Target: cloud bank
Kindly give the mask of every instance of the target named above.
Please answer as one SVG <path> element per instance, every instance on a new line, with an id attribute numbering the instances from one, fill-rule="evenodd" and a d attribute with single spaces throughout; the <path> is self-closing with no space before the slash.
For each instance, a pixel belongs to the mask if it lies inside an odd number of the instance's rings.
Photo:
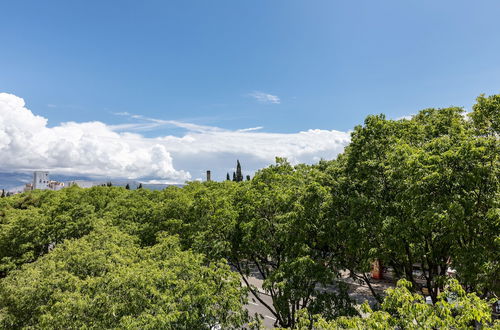
<path id="1" fill-rule="evenodd" d="M 48 127 L 46 118 L 36 115 L 26 107 L 23 99 L 12 94 L 0 93 L 0 171 L 27 171 L 43 169 L 62 174 L 78 174 L 91 176 L 151 180 L 158 182 L 181 182 L 202 177 L 204 172 L 210 169 L 215 177 L 225 177 L 225 173 L 233 170 L 236 158 L 241 161 L 246 173 L 250 173 L 273 162 L 276 156 L 286 157 L 293 163 L 303 162 L 310 163 L 335 157 L 349 141 L 349 134 L 345 132 L 322 130 L 310 130 L 291 134 L 259 132 L 260 127 L 232 131 L 219 128 L 169 120 L 162 120 L 124 113 L 120 114 L 138 122 L 119 125 L 110 125 L 100 122 L 66 122 L 54 127 Z M 136 131 L 154 128 L 163 125 L 169 125 L 185 129 L 186 133 L 182 137 L 168 135 L 154 138 L 146 138 Z"/>

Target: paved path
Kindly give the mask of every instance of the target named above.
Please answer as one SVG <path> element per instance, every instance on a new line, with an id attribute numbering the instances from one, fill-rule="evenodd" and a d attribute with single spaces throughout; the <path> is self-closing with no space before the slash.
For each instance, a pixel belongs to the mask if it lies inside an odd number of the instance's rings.
<path id="1" fill-rule="evenodd" d="M 369 289 L 364 283 L 362 284 L 346 277 L 346 278 L 341 279 L 349 285 L 349 294 L 359 305 L 365 301 L 368 300 L 369 304 L 373 306 L 376 302 Z M 272 313 L 251 293 L 249 293 L 249 303 L 245 306 L 246 308 L 252 316 L 257 313 L 263 317 L 263 325 L 268 328 L 274 328 L 274 324 L 276 320 Z M 259 296 L 264 302 L 270 306 L 272 306 L 272 298 L 262 290 L 262 286 L 263 280 L 252 276 L 247 279 L 250 284 L 258 288 L 259 292 Z M 386 289 L 393 286 L 392 284 L 382 281 L 377 281 L 372 284 L 377 293 L 381 293 Z M 317 290 L 333 291 L 337 290 L 333 286 L 321 287 L 317 286 Z M 241 284 L 245 285 L 243 280 Z"/>
<path id="2" fill-rule="evenodd" d="M 252 293 L 249 293 L 249 303 L 244 307 L 249 311 L 250 315 L 260 314 L 263 318 L 262 322 L 265 327 L 273 329 L 276 319 L 270 311 L 258 301 Z M 265 294 L 260 294 L 260 298 L 265 301 L 266 304 L 272 306 L 272 301 L 271 297 Z"/>

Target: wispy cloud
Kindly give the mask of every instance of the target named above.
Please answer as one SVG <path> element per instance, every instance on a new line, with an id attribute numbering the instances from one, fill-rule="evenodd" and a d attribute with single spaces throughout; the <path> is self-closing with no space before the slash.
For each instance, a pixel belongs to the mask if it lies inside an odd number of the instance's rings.
<path id="1" fill-rule="evenodd" d="M 168 126 L 182 128 L 192 132 L 204 132 L 223 131 L 223 129 L 213 126 L 201 125 L 179 121 L 173 120 L 166 120 L 154 118 L 147 117 L 142 115 L 133 114 L 125 112 L 112 113 L 119 116 L 125 116 L 138 122 L 133 123 L 113 125 L 108 126 L 115 131 L 123 131 L 127 130 L 142 131 L 150 130 L 165 126 Z"/>
<path id="2" fill-rule="evenodd" d="M 131 114 L 127 112 L 110 112 L 114 115 L 121 116 L 130 116 Z"/>
<path id="3" fill-rule="evenodd" d="M 279 97 L 275 95 L 270 94 L 259 91 L 255 91 L 247 95 L 252 97 L 258 101 L 262 103 L 279 104 L 281 103 L 281 101 Z"/>
<path id="4" fill-rule="evenodd" d="M 257 126 L 259 127 L 255 127 L 242 129 L 237 130 L 237 132 L 246 132 L 255 131 L 263 129 L 263 127 L 261 126 Z"/>

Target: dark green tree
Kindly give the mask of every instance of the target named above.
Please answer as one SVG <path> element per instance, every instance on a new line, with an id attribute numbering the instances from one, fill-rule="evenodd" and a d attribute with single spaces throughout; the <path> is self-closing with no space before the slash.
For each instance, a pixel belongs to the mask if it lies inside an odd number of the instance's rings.
<path id="1" fill-rule="evenodd" d="M 142 189 L 143 188 L 142 183 L 140 183 L 137 188 L 138 189 Z"/>
<path id="2" fill-rule="evenodd" d="M 226 178 L 227 181 L 230 181 L 231 180 L 230 175 L 231 174 L 227 173 Z"/>
<path id="3" fill-rule="evenodd" d="M 237 179 L 236 174 L 237 173 L 233 172 L 233 176 L 231 177 L 233 177 L 232 181 L 237 182 Z"/>
<path id="4" fill-rule="evenodd" d="M 252 180 L 251 179 L 250 175 L 246 175 L 246 180 L 248 181 Z"/>
<path id="5" fill-rule="evenodd" d="M 243 176 L 241 168 L 241 164 L 240 164 L 239 160 L 237 160 L 236 173 L 236 180 L 234 181 L 239 182 L 243 181 Z"/>
<path id="6" fill-rule="evenodd" d="M 130 190 L 130 185 L 127 183 L 125 187 L 125 189 Z"/>

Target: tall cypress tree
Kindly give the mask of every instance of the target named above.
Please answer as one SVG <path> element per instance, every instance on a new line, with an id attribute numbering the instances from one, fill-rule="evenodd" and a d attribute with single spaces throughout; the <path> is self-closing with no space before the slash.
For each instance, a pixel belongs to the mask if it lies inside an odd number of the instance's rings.
<path id="1" fill-rule="evenodd" d="M 130 190 L 130 185 L 127 183 L 125 187 L 125 189 Z"/>
<path id="2" fill-rule="evenodd" d="M 237 181 L 236 177 L 236 173 L 234 171 L 233 173 L 233 181 L 237 182 L 235 181 Z"/>
<path id="3" fill-rule="evenodd" d="M 230 174 L 228 173 L 227 172 L 226 180 L 228 181 L 232 180 L 230 178 Z"/>
<path id="4" fill-rule="evenodd" d="M 235 181 L 239 182 L 243 181 L 243 176 L 240 163 L 238 159 L 237 161 L 236 172 L 236 179 Z"/>

